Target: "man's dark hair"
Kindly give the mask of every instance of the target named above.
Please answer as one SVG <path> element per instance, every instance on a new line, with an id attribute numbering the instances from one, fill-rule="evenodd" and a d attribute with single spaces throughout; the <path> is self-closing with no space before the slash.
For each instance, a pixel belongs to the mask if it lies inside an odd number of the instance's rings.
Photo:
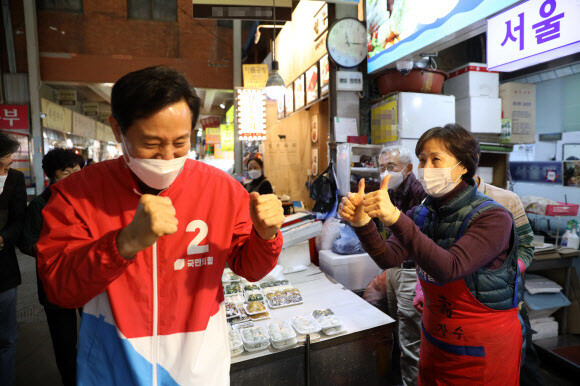
<path id="1" fill-rule="evenodd" d="M 456 124 L 447 124 L 443 127 L 435 127 L 425 132 L 420 138 L 416 146 L 415 153 L 418 157 L 427 142 L 432 139 L 439 140 L 443 145 L 468 171 L 462 177 L 463 180 L 470 183 L 475 175 L 480 156 L 480 150 L 479 141 L 468 131 L 460 125 Z"/>
<path id="2" fill-rule="evenodd" d="M 0 158 L 3 158 L 16 152 L 20 148 L 20 143 L 10 135 L 0 129 Z"/>
<path id="3" fill-rule="evenodd" d="M 84 159 L 80 154 L 76 154 L 74 150 L 66 148 L 56 148 L 51 150 L 43 157 L 42 164 L 43 171 L 51 181 L 54 181 L 56 177 L 56 171 L 77 166 L 84 167 Z"/>
<path id="4" fill-rule="evenodd" d="M 183 100 L 188 104 L 192 115 L 192 129 L 194 128 L 199 116 L 200 100 L 194 88 L 190 86 L 184 75 L 174 69 L 164 66 L 155 66 L 129 73 L 124 76 L 116 82 L 112 90 L 111 99 L 112 115 L 119 125 L 124 135 L 129 127 L 137 120 L 149 117 L 166 107 Z"/>

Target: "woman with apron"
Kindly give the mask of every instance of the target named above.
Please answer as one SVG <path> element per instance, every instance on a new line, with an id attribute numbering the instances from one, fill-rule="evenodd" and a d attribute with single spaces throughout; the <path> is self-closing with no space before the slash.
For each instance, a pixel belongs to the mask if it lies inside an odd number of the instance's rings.
<path id="1" fill-rule="evenodd" d="M 522 331 L 518 318 L 518 273 L 516 253 L 517 241 L 512 215 L 506 209 L 478 191 L 473 177 L 478 164 L 480 151 L 478 141 L 466 130 L 455 123 L 431 129 L 423 134 L 415 148 L 419 161 L 419 179 L 428 195 L 423 204 L 410 210 L 405 215 L 392 205 L 387 192 L 388 177 L 384 179 L 380 190 L 364 195 L 364 179 L 359 183 L 359 193 L 351 193 L 343 199 L 339 209 L 340 215 L 352 224 L 364 248 L 382 269 L 398 266 L 411 257 L 415 260 L 418 274 L 425 296 L 419 366 L 419 384 L 426 385 L 461 384 L 478 385 L 519 385 L 519 371 L 522 346 Z M 386 242 L 381 238 L 371 217 L 380 219 L 394 233 Z"/>

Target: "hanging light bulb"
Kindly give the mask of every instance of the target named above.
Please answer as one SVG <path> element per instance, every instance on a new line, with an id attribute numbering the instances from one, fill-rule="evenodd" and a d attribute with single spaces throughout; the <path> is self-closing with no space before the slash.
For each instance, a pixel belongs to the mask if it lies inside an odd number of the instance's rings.
<path id="1" fill-rule="evenodd" d="M 270 100 L 277 100 L 283 97 L 285 92 L 285 86 L 284 81 L 280 75 L 278 71 L 278 62 L 274 60 L 272 63 L 272 70 L 267 81 L 266 86 L 266 94 Z"/>
<path id="2" fill-rule="evenodd" d="M 273 8 L 274 30 L 272 41 L 273 45 L 272 56 L 273 59 L 272 64 L 272 70 L 269 75 L 266 85 L 265 91 L 268 98 L 272 100 L 276 100 L 280 99 L 284 96 L 285 92 L 285 86 L 284 81 L 278 71 L 279 69 L 278 61 L 276 60 L 275 49 L 276 44 L 274 40 L 276 28 L 276 9 L 275 0 L 273 0 Z"/>

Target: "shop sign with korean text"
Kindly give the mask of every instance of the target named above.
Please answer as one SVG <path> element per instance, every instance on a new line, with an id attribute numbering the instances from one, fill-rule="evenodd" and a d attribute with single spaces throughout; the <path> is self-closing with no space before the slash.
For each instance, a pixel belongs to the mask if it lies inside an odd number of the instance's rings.
<path id="1" fill-rule="evenodd" d="M 580 0 L 528 0 L 489 19 L 487 25 L 487 57 L 488 69 L 496 71 L 513 71 L 558 58 L 580 52 Z"/>
<path id="2" fill-rule="evenodd" d="M 234 151 L 234 137 L 235 133 L 233 124 L 222 124 L 220 127 L 221 151 Z"/>
<path id="3" fill-rule="evenodd" d="M 29 135 L 29 129 L 28 106 L 24 105 L 0 105 L 0 129 L 7 130 L 24 134 Z"/>
<path id="4" fill-rule="evenodd" d="M 62 132 L 71 133 L 72 131 L 72 111 L 61 106 L 57 104 L 45 99 L 41 99 L 41 108 L 43 116 L 42 120 L 42 124 L 44 128 L 46 128 Z"/>
<path id="5" fill-rule="evenodd" d="M 243 64 L 243 78 L 244 88 L 265 88 L 269 75 L 268 68 L 268 64 Z"/>
<path id="6" fill-rule="evenodd" d="M 73 129 L 72 133 L 82 137 L 91 139 L 95 139 L 96 135 L 96 121 L 76 112 L 73 112 Z"/>

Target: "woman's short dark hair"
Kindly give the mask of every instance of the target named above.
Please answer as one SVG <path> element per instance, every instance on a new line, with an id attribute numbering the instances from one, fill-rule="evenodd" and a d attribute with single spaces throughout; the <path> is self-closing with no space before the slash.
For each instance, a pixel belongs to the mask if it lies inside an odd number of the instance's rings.
<path id="1" fill-rule="evenodd" d="M 256 157 L 251 157 L 253 158 L 249 158 L 246 163 L 246 167 L 248 167 L 249 163 L 252 161 L 253 161 L 257 162 L 260 166 L 261 169 L 265 168 L 264 167 L 263 161 L 260 158 Z"/>
<path id="2" fill-rule="evenodd" d="M 113 87 L 111 97 L 112 115 L 119 125 L 124 135 L 129 127 L 137 120 L 149 117 L 166 107 L 184 99 L 191 111 L 192 119 L 192 129 L 194 128 L 199 116 L 200 100 L 194 88 L 190 86 L 185 76 L 176 70 L 165 66 L 155 66 L 129 73 L 117 81 Z"/>
<path id="3" fill-rule="evenodd" d="M 56 171 L 68 168 L 74 168 L 75 166 L 84 167 L 84 159 L 80 154 L 76 154 L 74 150 L 66 148 L 56 148 L 51 150 L 43 157 L 42 164 L 43 171 L 52 182 L 56 177 Z"/>
<path id="4" fill-rule="evenodd" d="M 1 130 L 0 131 L 0 158 L 3 158 L 16 152 L 20 148 L 20 143 L 10 135 Z"/>
<path id="5" fill-rule="evenodd" d="M 468 171 L 461 178 L 468 183 L 472 180 L 476 172 L 479 161 L 480 153 L 479 141 L 468 131 L 460 125 L 456 124 L 447 124 L 443 127 L 435 127 L 425 132 L 417 142 L 415 153 L 418 157 L 427 142 L 433 139 L 439 140 L 444 146 Z"/>

